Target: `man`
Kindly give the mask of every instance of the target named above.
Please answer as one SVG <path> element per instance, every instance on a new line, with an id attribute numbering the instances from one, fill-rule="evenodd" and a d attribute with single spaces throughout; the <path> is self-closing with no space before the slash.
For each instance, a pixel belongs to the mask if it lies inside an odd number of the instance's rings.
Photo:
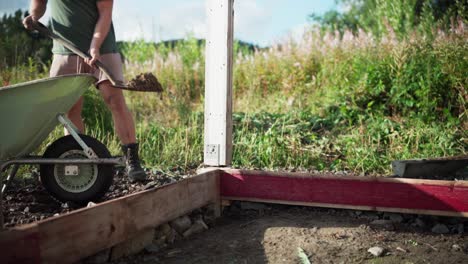
<path id="1" fill-rule="evenodd" d="M 138 143 L 136 142 L 135 127 L 132 115 L 126 104 L 122 91 L 113 87 L 105 74 L 95 67 L 95 63 L 98 59 L 109 68 L 117 79 L 123 80 L 122 63 L 117 49 L 112 21 L 113 0 L 31 0 L 30 7 L 30 15 L 23 19 L 23 23 L 26 28 L 31 29 L 31 24 L 39 20 L 45 14 L 47 2 L 50 2 L 52 30 L 57 34 L 68 40 L 81 50 L 89 52 L 91 59 L 84 60 L 57 42 L 53 42 L 53 60 L 50 71 L 50 76 L 79 73 L 92 73 L 98 79 L 97 86 L 105 102 L 111 111 L 116 132 L 122 144 L 122 149 L 126 158 L 127 172 L 131 181 L 142 181 L 146 179 L 146 175 L 140 164 L 138 153 Z M 69 118 L 81 132 L 85 130 L 81 115 L 84 98 L 80 98 L 67 114 Z"/>

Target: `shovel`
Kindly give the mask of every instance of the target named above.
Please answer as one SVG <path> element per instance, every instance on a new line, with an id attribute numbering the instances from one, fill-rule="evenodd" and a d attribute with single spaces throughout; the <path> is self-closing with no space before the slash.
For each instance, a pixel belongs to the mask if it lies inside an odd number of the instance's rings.
<path id="1" fill-rule="evenodd" d="M 104 64 L 98 60 L 94 64 L 107 76 L 111 83 L 113 87 L 126 90 L 146 92 L 162 92 L 162 86 L 153 74 L 149 73 L 142 74 L 133 79 L 127 84 L 117 80 Z M 91 59 L 90 55 L 84 52 L 83 52 L 71 43 L 48 29 L 46 26 L 39 22 L 32 23 L 32 28 L 37 31 L 41 34 L 45 36 L 49 37 L 54 40 L 61 44 L 70 50 L 77 55 L 84 59 Z"/>

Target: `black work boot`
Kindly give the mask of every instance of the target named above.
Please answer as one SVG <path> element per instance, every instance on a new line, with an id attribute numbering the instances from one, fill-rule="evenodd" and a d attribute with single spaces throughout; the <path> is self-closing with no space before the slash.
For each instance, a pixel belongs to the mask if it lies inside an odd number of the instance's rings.
<path id="1" fill-rule="evenodd" d="M 126 160 L 126 171 L 131 182 L 141 181 L 145 181 L 147 177 L 145 172 L 141 166 L 140 163 L 138 152 L 139 147 L 138 143 L 133 143 L 131 144 L 123 145 L 121 146 Z"/>

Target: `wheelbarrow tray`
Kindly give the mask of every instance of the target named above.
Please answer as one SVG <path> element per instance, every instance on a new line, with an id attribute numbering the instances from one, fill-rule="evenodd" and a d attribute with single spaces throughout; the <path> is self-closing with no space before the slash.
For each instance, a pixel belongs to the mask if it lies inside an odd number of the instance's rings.
<path id="1" fill-rule="evenodd" d="M 0 88 L 0 161 L 23 156 L 33 152 L 47 137 L 50 133 L 58 124 L 57 115 L 61 113 L 66 113 L 77 101 L 83 94 L 96 80 L 92 75 L 86 74 L 75 74 L 37 80 L 4 87 Z"/>

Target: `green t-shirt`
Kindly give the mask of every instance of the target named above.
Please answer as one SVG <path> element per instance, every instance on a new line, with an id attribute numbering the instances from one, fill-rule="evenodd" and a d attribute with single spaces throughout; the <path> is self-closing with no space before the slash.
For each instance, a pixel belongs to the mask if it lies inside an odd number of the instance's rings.
<path id="1" fill-rule="evenodd" d="M 72 43 L 83 52 L 88 52 L 92 39 L 96 23 L 98 19 L 99 15 L 98 9 L 96 4 L 98 0 L 49 0 L 51 13 L 51 25 L 54 32 Z M 115 37 L 113 25 L 111 24 L 110 30 L 101 47 L 100 52 L 102 54 L 118 52 Z M 74 53 L 55 41 L 54 40 L 52 52 L 55 54 L 69 55 Z"/>

